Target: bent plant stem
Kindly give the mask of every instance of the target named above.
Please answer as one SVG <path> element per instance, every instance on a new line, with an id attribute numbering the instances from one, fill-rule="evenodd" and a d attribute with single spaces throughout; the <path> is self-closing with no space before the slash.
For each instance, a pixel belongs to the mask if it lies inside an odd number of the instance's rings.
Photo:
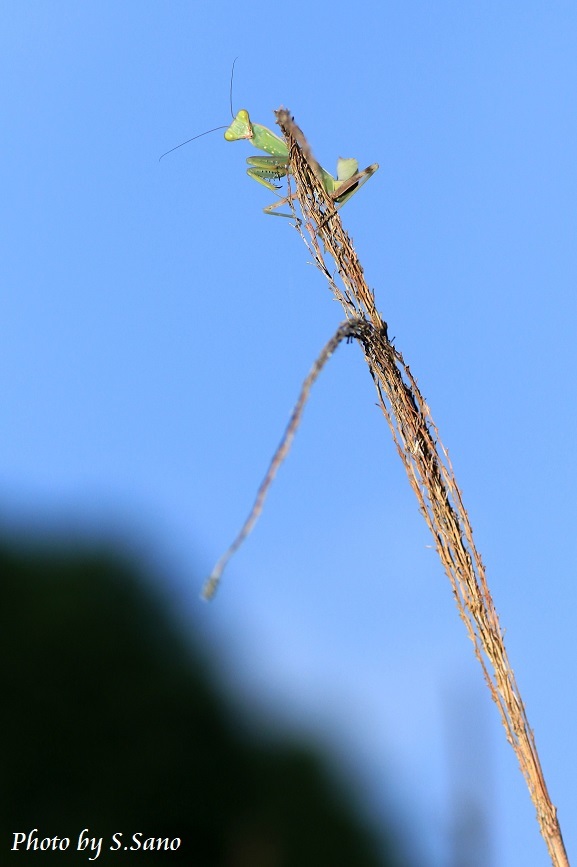
<path id="1" fill-rule="evenodd" d="M 297 228 L 348 317 L 365 322 L 357 331 L 381 406 L 391 430 L 396 447 L 418 501 L 420 509 L 434 538 L 436 549 L 450 581 L 460 616 L 464 622 L 491 694 L 498 708 L 508 741 L 514 749 L 536 810 L 540 829 L 554 867 L 569 867 L 555 806 L 550 799 L 533 735 L 506 650 L 497 612 L 489 590 L 481 557 L 474 544 L 472 529 L 447 451 L 441 441 L 429 409 L 407 364 L 388 338 L 386 325 L 376 308 L 373 291 L 367 285 L 359 259 L 332 200 L 325 190 L 317 163 L 303 134 L 285 109 L 275 113 L 289 150 L 289 167 L 303 219 L 297 222 Z M 325 253 L 332 257 L 343 285 L 339 287 L 325 260 Z M 303 231 L 303 224 L 309 235 L 308 240 Z"/>
<path id="2" fill-rule="evenodd" d="M 324 366 L 343 339 L 350 340 L 358 336 L 365 323 L 361 320 L 348 320 L 341 324 L 333 336 L 326 344 L 314 364 L 304 382 L 298 399 L 281 441 L 273 456 L 266 474 L 258 490 L 254 504 L 245 522 L 233 542 L 219 560 L 205 584 L 202 593 L 204 599 L 209 600 L 213 597 L 218 587 L 223 572 L 230 559 L 249 535 L 260 515 L 270 487 L 281 465 L 288 454 L 312 387 Z"/>

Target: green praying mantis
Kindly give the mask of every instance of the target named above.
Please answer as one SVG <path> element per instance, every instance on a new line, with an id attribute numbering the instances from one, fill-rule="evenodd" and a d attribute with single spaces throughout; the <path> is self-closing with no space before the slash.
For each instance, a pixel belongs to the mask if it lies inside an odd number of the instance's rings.
<path id="1" fill-rule="evenodd" d="M 264 151 L 268 156 L 252 156 L 247 158 L 249 177 L 273 191 L 281 188 L 272 181 L 285 177 L 289 171 L 289 153 L 286 142 L 266 127 L 251 121 L 248 111 L 241 109 L 223 135 L 226 141 L 246 140 L 258 150 Z M 358 161 L 353 158 L 339 158 L 337 162 L 337 175 L 336 179 L 321 166 L 322 180 L 325 190 L 335 203 L 338 208 L 349 200 L 378 169 L 379 165 L 374 163 L 362 171 L 358 171 Z M 275 209 L 288 202 L 290 197 L 286 196 L 275 203 L 264 208 L 264 214 L 291 218 L 291 214 L 275 213 Z"/>
<path id="2" fill-rule="evenodd" d="M 278 181 L 289 175 L 289 152 L 285 141 L 266 127 L 252 122 L 247 110 L 241 109 L 233 118 L 232 123 L 225 129 L 224 138 L 228 142 L 246 140 L 258 150 L 266 152 L 267 156 L 252 156 L 247 158 L 249 177 L 276 193 L 281 187 L 272 181 Z M 358 161 L 353 158 L 339 158 L 337 162 L 337 174 L 336 178 L 320 166 L 323 185 L 326 192 L 333 200 L 337 208 L 346 203 L 379 168 L 378 163 L 374 163 L 362 171 L 358 171 Z M 290 201 L 295 196 L 289 195 L 264 208 L 264 214 L 292 218 L 293 214 L 277 213 L 276 209 Z M 180 147 L 196 139 L 226 127 L 220 126 L 195 136 L 163 154 L 160 159 Z M 231 114 L 232 116 L 232 82 L 234 71 L 233 62 L 230 90 Z"/>

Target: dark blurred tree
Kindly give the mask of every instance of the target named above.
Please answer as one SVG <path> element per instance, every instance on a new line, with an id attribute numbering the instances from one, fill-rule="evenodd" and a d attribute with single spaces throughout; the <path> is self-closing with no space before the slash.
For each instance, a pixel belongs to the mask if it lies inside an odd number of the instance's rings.
<path id="1" fill-rule="evenodd" d="M 184 641 L 166 603 L 125 557 L 104 548 L 35 548 L 0 545 L 0 684 L 2 703 L 0 738 L 0 820 L 2 863 L 42 864 L 185 864 L 197 867 L 391 867 L 405 863 L 359 817 L 353 803 L 312 746 L 259 736 L 257 722 L 251 730 L 217 688 L 203 655 L 188 636 Z M 14 832 L 28 833 L 38 827 L 38 837 L 70 837 L 70 848 L 63 853 L 11 851 Z M 141 844 L 148 838 L 181 838 L 180 848 L 167 852 L 109 850 L 114 832 L 122 832 L 121 847 L 132 845 L 132 833 L 141 832 Z M 76 850 L 79 833 L 87 827 L 91 837 L 103 838 L 103 848 L 96 862 Z"/>

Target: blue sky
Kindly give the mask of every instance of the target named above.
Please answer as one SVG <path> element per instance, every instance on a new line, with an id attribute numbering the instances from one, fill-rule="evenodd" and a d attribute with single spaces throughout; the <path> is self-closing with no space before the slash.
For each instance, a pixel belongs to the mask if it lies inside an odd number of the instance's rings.
<path id="1" fill-rule="evenodd" d="M 278 8 L 272 20 L 265 7 L 178 2 L 64 2 L 4 3 L 0 54 L 2 115 L 0 305 L 0 500 L 5 528 L 57 528 L 73 534 L 112 533 L 152 557 L 184 616 L 191 611 L 211 638 L 224 675 L 237 692 L 305 730 L 320 734 L 363 782 L 373 815 L 398 814 L 427 863 L 444 865 L 455 791 L 472 776 L 489 824 L 493 863 L 499 867 L 538 867 L 549 863 L 527 794 L 394 447 L 357 346 L 341 346 L 317 383 L 289 459 L 277 478 L 260 524 L 231 565 L 213 605 L 197 601 L 202 582 L 243 521 L 310 364 L 343 317 L 289 221 L 268 219 L 261 213 L 272 197 L 244 174 L 249 146 L 209 135 L 158 162 L 160 154 L 190 136 L 229 121 L 229 68 L 237 55 L 233 104 L 273 127 L 273 109 L 287 105 L 329 171 L 339 155 L 380 163 L 380 171 L 342 211 L 381 311 L 425 394 L 463 491 L 553 800 L 557 804 L 569 855 L 577 853 L 576 649 L 575 378 L 577 179 L 577 8 L 571 3 L 366 3 Z M 470 757 L 453 772 L 458 743 Z"/>

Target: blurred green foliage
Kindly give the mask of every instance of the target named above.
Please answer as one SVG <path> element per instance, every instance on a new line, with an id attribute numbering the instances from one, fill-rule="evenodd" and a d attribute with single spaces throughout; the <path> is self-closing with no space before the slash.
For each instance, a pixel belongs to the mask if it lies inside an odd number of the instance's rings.
<path id="1" fill-rule="evenodd" d="M 1 862 L 22 865 L 96 863 L 100 865 L 161 864 L 222 867 L 391 867 L 404 863 L 392 854 L 393 848 L 361 819 L 345 789 L 312 745 L 274 737 L 255 720 L 251 727 L 217 685 L 206 662 L 209 651 L 198 638 L 183 635 L 166 602 L 125 556 L 104 547 L 71 548 L 0 545 L 1 606 L 0 623 L 1 754 L 0 829 Z M 16 831 L 27 834 L 37 827 L 37 838 L 70 837 L 70 846 L 65 852 L 10 851 Z M 181 839 L 177 851 L 127 851 L 136 832 L 147 838 Z M 89 852 L 77 852 L 78 834 L 87 827 L 89 836 L 104 839 L 100 856 L 89 863 Z M 113 833 L 123 833 L 119 850 L 111 851 Z"/>

